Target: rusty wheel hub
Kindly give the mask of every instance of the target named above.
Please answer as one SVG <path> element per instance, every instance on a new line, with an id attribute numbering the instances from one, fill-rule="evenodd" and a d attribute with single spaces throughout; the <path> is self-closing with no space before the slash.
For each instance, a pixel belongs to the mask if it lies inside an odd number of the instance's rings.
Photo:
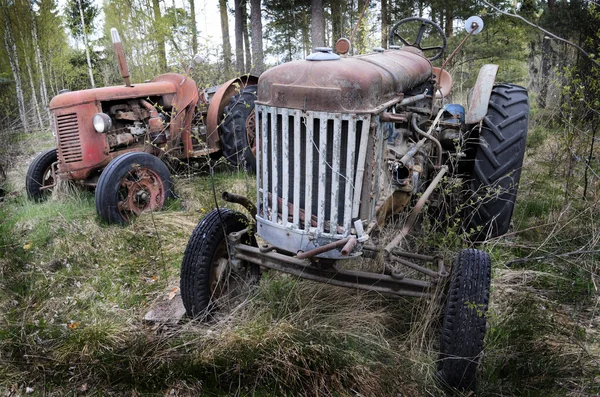
<path id="1" fill-rule="evenodd" d="M 246 120 L 246 131 L 248 146 L 251 150 L 254 156 L 256 156 L 256 114 L 253 110 Z"/>
<path id="2" fill-rule="evenodd" d="M 121 181 L 119 189 L 119 195 L 118 210 L 125 220 L 142 213 L 159 209 L 163 206 L 166 196 L 163 182 L 158 174 L 154 171 L 148 168 L 139 167 L 129 172 Z"/>

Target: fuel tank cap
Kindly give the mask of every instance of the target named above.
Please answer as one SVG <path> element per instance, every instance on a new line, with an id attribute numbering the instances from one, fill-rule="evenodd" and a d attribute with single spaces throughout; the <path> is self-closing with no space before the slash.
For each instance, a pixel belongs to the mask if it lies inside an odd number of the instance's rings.
<path id="1" fill-rule="evenodd" d="M 306 60 L 313 61 L 324 61 L 339 60 L 340 56 L 332 52 L 332 48 L 328 47 L 317 47 L 313 53 L 306 57 Z"/>

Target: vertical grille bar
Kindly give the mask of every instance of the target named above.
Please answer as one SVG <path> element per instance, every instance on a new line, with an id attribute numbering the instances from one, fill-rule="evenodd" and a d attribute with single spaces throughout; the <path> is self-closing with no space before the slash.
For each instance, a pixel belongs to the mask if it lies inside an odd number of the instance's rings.
<path id="1" fill-rule="evenodd" d="M 261 166 L 262 162 L 261 161 L 263 154 L 261 146 L 262 142 L 262 137 L 260 136 L 262 120 L 262 112 L 259 107 L 255 107 L 255 118 L 256 122 L 255 129 L 256 160 L 256 171 L 257 175 L 256 182 L 256 189 L 257 193 L 256 204 L 256 209 L 260 208 L 261 196 L 261 180 L 260 176 L 262 171 Z"/>
<path id="2" fill-rule="evenodd" d="M 278 195 L 277 191 L 278 183 L 278 169 L 277 165 L 278 151 L 278 138 L 279 132 L 277 128 L 278 120 L 278 112 L 276 108 L 272 108 L 271 117 L 271 144 L 272 170 L 271 175 L 272 179 L 271 188 L 271 196 L 272 200 L 271 213 L 271 222 L 277 222 L 278 218 Z"/>
<path id="3" fill-rule="evenodd" d="M 356 174 L 354 186 L 354 194 L 352 212 L 352 218 L 358 217 L 362 188 L 362 184 L 365 168 L 365 164 L 369 131 L 369 119 L 363 116 L 359 118 L 362 120 L 362 129 L 360 139 L 360 143 Z"/>
<path id="4" fill-rule="evenodd" d="M 339 184 L 340 168 L 341 138 L 342 132 L 341 120 L 339 115 L 336 115 L 334 119 L 333 131 L 332 162 L 332 180 L 331 184 L 330 219 L 330 234 L 337 234 L 338 218 L 339 194 L 340 182 Z"/>
<path id="5" fill-rule="evenodd" d="M 352 180 L 355 170 L 354 168 L 356 151 L 356 120 L 349 118 L 348 121 L 348 135 L 346 165 L 346 170 L 345 174 L 346 182 L 346 198 L 344 206 L 344 229 L 345 227 L 344 235 L 347 236 L 351 228 L 353 200 L 353 196 L 355 188 L 354 181 Z"/>
<path id="6" fill-rule="evenodd" d="M 293 224 L 300 227 L 300 195 L 301 163 L 300 140 L 301 142 L 300 111 L 298 110 L 293 110 L 294 120 L 294 132 L 295 136 L 294 143 L 294 194 L 293 201 L 294 205 L 293 210 Z"/>
<path id="7" fill-rule="evenodd" d="M 319 158 L 319 172 L 317 218 L 317 232 L 324 232 L 325 214 L 326 205 L 325 203 L 327 180 L 326 176 L 328 164 L 327 163 L 327 119 L 324 114 L 319 114 L 319 125 L 320 129 L 319 136 L 318 154 Z"/>
<path id="8" fill-rule="evenodd" d="M 307 116 L 304 120 L 306 125 L 306 141 L 305 145 L 306 151 L 305 153 L 306 157 L 305 163 L 306 165 L 305 170 L 306 174 L 305 181 L 306 186 L 305 189 L 305 203 L 304 207 L 305 217 L 305 230 L 309 231 L 311 226 L 312 212 L 312 198 L 313 172 L 312 162 L 313 164 L 313 146 L 314 132 L 313 128 L 314 124 L 314 117 L 312 112 L 307 112 Z"/>
<path id="9" fill-rule="evenodd" d="M 289 148 L 289 137 L 290 133 L 289 128 L 289 110 L 283 108 L 281 113 L 282 117 L 282 144 L 281 148 L 282 164 L 282 196 L 282 224 L 286 227 L 288 223 L 289 195 L 289 155 L 290 157 Z"/>
<path id="10" fill-rule="evenodd" d="M 269 115 L 268 108 L 262 108 L 262 117 L 261 124 L 263 141 L 262 142 L 262 162 L 263 166 L 262 171 L 262 192 L 263 212 L 263 216 L 266 220 L 268 217 L 268 181 L 269 183 L 268 158 L 269 154 L 268 147 L 268 135 L 269 121 L 268 123 Z"/>

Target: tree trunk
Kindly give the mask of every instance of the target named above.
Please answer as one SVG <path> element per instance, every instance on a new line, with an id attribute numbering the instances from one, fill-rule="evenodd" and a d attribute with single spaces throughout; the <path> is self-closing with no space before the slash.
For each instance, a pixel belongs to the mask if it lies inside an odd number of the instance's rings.
<path id="1" fill-rule="evenodd" d="M 243 32 L 244 39 L 245 57 L 245 73 L 249 73 L 252 68 L 252 64 L 250 43 L 247 23 L 248 19 L 247 12 L 247 4 L 246 0 L 242 0 L 242 10 Z"/>
<path id="2" fill-rule="evenodd" d="M 242 4 L 243 0 L 235 0 L 235 31 L 236 53 L 236 69 L 237 73 L 242 74 L 244 73 L 244 60 L 243 37 L 243 21 Z"/>
<path id="3" fill-rule="evenodd" d="M 265 70 L 264 61 L 262 35 L 261 4 L 261 0 L 251 0 L 251 19 L 252 41 L 252 58 L 254 61 L 254 66 L 253 71 L 255 75 L 260 75 Z"/>
<path id="4" fill-rule="evenodd" d="M 192 44 L 192 50 L 194 56 L 198 51 L 197 38 L 197 26 L 196 22 L 195 5 L 195 0 L 189 0 L 190 8 L 191 19 L 190 24 L 191 22 Z"/>
<path id="5" fill-rule="evenodd" d="M 389 40 L 388 34 L 389 36 L 388 29 L 389 31 L 388 13 L 387 0 L 381 0 L 381 46 L 387 49 Z"/>
<path id="6" fill-rule="evenodd" d="M 50 123 L 50 111 L 48 107 L 49 102 L 48 93 L 44 69 L 41 57 L 41 53 L 39 43 L 37 31 L 37 23 L 32 9 L 31 14 L 33 29 L 32 33 L 36 57 L 36 61 L 40 74 L 41 81 L 40 82 L 40 89 L 42 104 L 47 114 L 48 120 Z"/>
<path id="7" fill-rule="evenodd" d="M 313 50 L 318 47 L 325 47 L 324 35 L 323 34 L 324 30 L 323 7 L 323 0 L 311 0 L 311 34 L 312 48 Z"/>
<path id="8" fill-rule="evenodd" d="M 78 0 L 79 9 L 81 21 L 82 34 L 83 36 L 86 55 L 91 86 L 93 88 L 95 88 L 95 84 L 93 75 L 93 71 L 90 57 L 89 48 L 87 37 L 86 27 L 84 19 L 83 11 L 80 0 Z"/>
<path id="9" fill-rule="evenodd" d="M 445 27 L 445 33 L 448 38 L 451 38 L 453 35 L 453 12 L 452 8 L 448 7 L 446 10 Z"/>
<path id="10" fill-rule="evenodd" d="M 310 41 L 309 36 L 308 28 L 309 30 L 308 22 L 308 18 L 306 9 L 302 9 L 301 18 L 301 29 L 302 41 L 303 57 L 304 57 L 308 56 L 309 52 L 310 44 L 309 39 Z"/>
<path id="11" fill-rule="evenodd" d="M 221 24 L 222 37 L 223 45 L 223 50 L 224 66 L 225 74 L 228 78 L 231 74 L 231 57 L 232 57 L 230 40 L 229 35 L 229 29 L 227 9 L 227 0 L 219 0 L 219 4 Z M 262 35 L 261 38 L 262 41 Z"/>
<path id="12" fill-rule="evenodd" d="M 542 46 L 540 78 L 540 88 L 538 98 L 538 106 L 543 109 L 547 107 L 547 100 L 549 80 L 549 76 L 551 67 L 552 59 L 552 49 L 551 40 L 546 39 L 542 38 Z"/>
<path id="13" fill-rule="evenodd" d="M 332 27 L 332 47 L 334 47 L 336 42 L 342 35 L 341 12 L 341 5 L 340 0 L 331 0 L 331 5 Z"/>
<path id="14" fill-rule="evenodd" d="M 158 55 L 159 73 L 164 73 L 167 69 L 166 48 L 165 37 L 163 33 L 162 18 L 159 0 L 152 0 L 154 19 L 154 24 L 153 22 L 155 32 L 158 50 Z"/>
<path id="15" fill-rule="evenodd" d="M 38 122 L 38 129 L 42 129 L 44 124 L 42 118 L 39 108 L 39 102 L 38 102 L 36 90 L 31 67 L 27 57 L 25 57 L 25 61 L 26 67 L 28 74 L 31 93 L 31 98 L 32 106 L 35 112 Z"/>
<path id="16" fill-rule="evenodd" d="M 19 115 L 25 132 L 30 132 L 29 125 L 25 109 L 25 105 L 21 79 L 16 45 L 9 31 L 11 27 L 5 17 L 4 40 L 11 68 L 15 82 Z"/>

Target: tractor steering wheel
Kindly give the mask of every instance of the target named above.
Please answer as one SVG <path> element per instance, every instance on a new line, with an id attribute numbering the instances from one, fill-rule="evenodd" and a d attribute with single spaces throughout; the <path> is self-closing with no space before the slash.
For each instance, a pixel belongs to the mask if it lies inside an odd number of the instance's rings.
<path id="1" fill-rule="evenodd" d="M 446 37 L 443 31 L 439 25 L 427 19 L 418 17 L 409 17 L 411 18 L 406 18 L 400 21 L 393 26 L 390 33 L 390 46 L 400 44 L 417 48 L 423 52 L 430 51 L 437 51 L 434 56 L 427 58 L 431 61 L 438 59 L 443 53 L 446 47 Z M 415 22 L 419 22 L 420 26 L 415 41 L 411 43 L 402 36 L 398 31 L 401 25 Z M 442 39 L 442 45 L 438 46 L 421 47 L 421 43 L 426 33 L 426 36 L 433 36 L 436 32 Z M 427 31 L 427 25 L 431 25 L 430 32 Z"/>

